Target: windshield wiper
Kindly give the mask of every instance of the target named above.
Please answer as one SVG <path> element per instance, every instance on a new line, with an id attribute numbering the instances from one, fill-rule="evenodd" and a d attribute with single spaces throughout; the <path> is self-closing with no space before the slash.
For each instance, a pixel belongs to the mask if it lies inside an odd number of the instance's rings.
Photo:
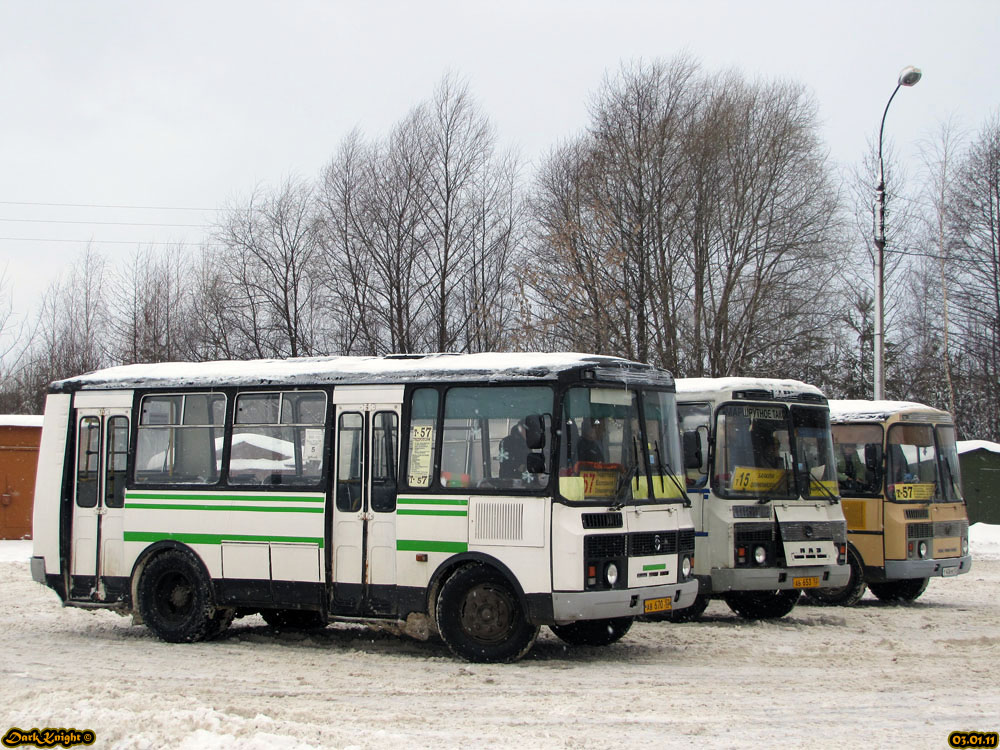
<path id="1" fill-rule="evenodd" d="M 625 493 L 626 487 L 630 493 L 632 480 L 638 475 L 639 464 L 637 444 L 633 436 L 633 461 L 629 468 L 619 477 L 615 492 L 615 501 L 610 508 L 610 510 L 619 510 L 625 505 L 626 501 Z"/>
<path id="2" fill-rule="evenodd" d="M 662 478 L 664 475 L 664 467 L 667 471 L 667 475 L 678 490 L 681 498 L 684 502 L 686 506 L 690 507 L 691 502 L 687 495 L 686 487 L 682 487 L 676 478 L 669 462 L 664 466 L 662 459 L 658 440 L 654 440 L 654 450 L 656 455 L 659 473 L 661 477 L 661 490 L 662 488 Z"/>
<path id="3" fill-rule="evenodd" d="M 813 467 L 809 464 L 807 457 L 803 455 L 803 463 L 806 468 L 806 498 L 812 498 L 812 471 Z M 840 499 L 837 495 L 831 492 L 821 480 L 817 479 L 816 482 L 817 486 L 827 495 L 828 501 L 831 505 L 839 503 Z"/>

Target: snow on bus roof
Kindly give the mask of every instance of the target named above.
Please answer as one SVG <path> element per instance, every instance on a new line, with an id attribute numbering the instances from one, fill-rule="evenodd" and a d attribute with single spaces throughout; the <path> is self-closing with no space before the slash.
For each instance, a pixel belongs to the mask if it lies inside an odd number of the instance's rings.
<path id="1" fill-rule="evenodd" d="M 39 415 L 0 415 L 0 426 L 9 427 L 42 427 L 43 421 L 43 417 Z"/>
<path id="2" fill-rule="evenodd" d="M 911 411 L 918 411 L 942 417 L 947 416 L 947 412 L 917 402 L 901 401 L 837 400 L 831 399 L 829 403 L 832 421 L 882 421 L 894 414 Z"/>
<path id="3" fill-rule="evenodd" d="M 615 357 L 575 353 L 480 353 L 462 354 L 392 355 L 382 357 L 341 356 L 234 361 L 178 362 L 126 365 L 99 370 L 53 383 L 50 388 L 54 393 L 82 389 L 126 389 L 152 387 L 196 387 L 286 384 L 359 384 L 407 381 L 429 381 L 443 378 L 470 381 L 483 381 L 552 378 L 564 371 L 587 366 L 623 369 L 623 376 L 626 372 L 648 374 L 661 381 L 674 382 L 668 372 L 650 366 Z"/>
<path id="4" fill-rule="evenodd" d="M 677 393 L 718 393 L 741 390 L 763 390 L 772 392 L 776 395 L 808 393 L 823 396 L 822 391 L 815 386 L 792 379 L 731 377 L 721 377 L 717 378 L 676 378 Z"/>

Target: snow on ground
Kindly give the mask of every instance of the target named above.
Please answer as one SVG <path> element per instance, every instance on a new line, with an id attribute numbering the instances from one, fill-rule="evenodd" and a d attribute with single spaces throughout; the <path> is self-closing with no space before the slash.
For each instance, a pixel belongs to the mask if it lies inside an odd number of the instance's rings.
<path id="1" fill-rule="evenodd" d="M 883 605 L 869 595 L 853 608 L 800 607 L 773 623 L 748 623 L 735 617 L 722 602 L 713 602 L 701 622 L 687 624 L 637 623 L 621 642 L 606 648 L 565 648 L 546 628 L 525 660 L 513 665 L 476 665 L 455 661 L 439 641 L 420 642 L 362 626 L 335 625 L 313 634 L 274 633 L 256 616 L 237 620 L 220 641 L 180 645 L 158 642 L 146 629 L 110 612 L 61 608 L 55 594 L 29 579 L 30 542 L 0 542 L 0 730 L 60 727 L 95 730 L 95 748 L 301 750 L 313 748 L 619 748 L 625 746 L 740 748 L 769 747 L 945 747 L 951 730 L 1000 731 L 1000 596 L 1000 527 L 972 526 L 973 569 L 953 579 L 932 579 L 926 593 L 913 605 Z"/>

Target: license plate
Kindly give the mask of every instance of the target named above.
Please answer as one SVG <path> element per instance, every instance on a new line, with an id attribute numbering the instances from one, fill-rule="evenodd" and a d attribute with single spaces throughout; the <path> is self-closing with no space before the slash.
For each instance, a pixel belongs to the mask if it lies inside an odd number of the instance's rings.
<path id="1" fill-rule="evenodd" d="M 795 589 L 814 588 L 819 587 L 819 577 L 798 577 L 793 579 L 793 586 Z"/>
<path id="2" fill-rule="evenodd" d="M 668 611 L 672 609 L 672 597 L 663 597 L 644 600 L 644 613 L 653 613 L 657 612 Z"/>
<path id="3" fill-rule="evenodd" d="M 942 568 L 941 575 L 944 577 L 956 576 L 959 572 L 959 567 L 955 566 L 948 567 Z"/>

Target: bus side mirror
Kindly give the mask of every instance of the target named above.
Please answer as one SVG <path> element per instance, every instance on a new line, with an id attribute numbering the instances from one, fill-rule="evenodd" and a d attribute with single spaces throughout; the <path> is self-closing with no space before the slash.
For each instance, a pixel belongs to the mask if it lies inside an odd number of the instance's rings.
<path id="1" fill-rule="evenodd" d="M 870 472 L 878 472 L 881 468 L 880 446 L 873 443 L 869 443 L 865 445 L 865 461 L 866 469 Z"/>
<path id="2" fill-rule="evenodd" d="M 538 453 L 529 453 L 526 458 L 526 471 L 530 474 L 542 474 L 546 473 L 544 456 Z"/>
<path id="3" fill-rule="evenodd" d="M 684 456 L 684 465 L 685 469 L 696 469 L 701 470 L 703 463 L 703 454 L 701 446 L 701 440 L 697 430 L 693 431 L 683 431 L 682 437 Z"/>
<path id="4" fill-rule="evenodd" d="M 544 421 L 542 415 L 538 414 L 532 414 L 525 417 L 525 438 L 528 450 L 538 450 L 544 448 L 545 444 L 544 435 Z M 542 472 L 532 472 L 536 474 Z"/>

